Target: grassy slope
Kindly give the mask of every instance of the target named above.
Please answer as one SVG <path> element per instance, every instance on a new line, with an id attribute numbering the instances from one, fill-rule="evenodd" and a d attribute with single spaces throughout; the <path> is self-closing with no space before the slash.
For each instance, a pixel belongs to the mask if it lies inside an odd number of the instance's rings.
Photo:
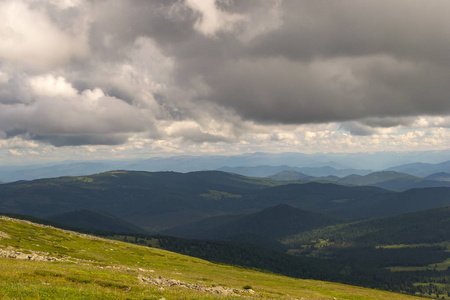
<path id="1" fill-rule="evenodd" d="M 0 232 L 4 237 L 0 239 L 0 249 L 5 249 L 9 246 L 14 248 L 45 252 L 54 257 L 70 257 L 70 261 L 50 262 L 28 261 L 0 257 L 0 299 L 88 299 L 92 298 L 113 299 L 159 299 L 163 296 L 167 299 L 216 299 L 222 296 L 180 288 L 165 287 L 163 290 L 156 286 L 141 284 L 138 279 L 139 274 L 146 276 L 162 276 L 169 279 L 175 279 L 190 283 L 199 283 L 205 287 L 219 285 L 241 289 L 245 285 L 250 285 L 259 295 L 252 298 L 269 298 L 290 299 L 303 297 L 309 299 L 411 299 L 415 297 L 338 284 L 309 280 L 302 280 L 228 266 L 213 264 L 205 261 L 160 250 L 114 241 L 96 239 L 49 227 L 37 226 L 29 222 L 0 218 Z"/>

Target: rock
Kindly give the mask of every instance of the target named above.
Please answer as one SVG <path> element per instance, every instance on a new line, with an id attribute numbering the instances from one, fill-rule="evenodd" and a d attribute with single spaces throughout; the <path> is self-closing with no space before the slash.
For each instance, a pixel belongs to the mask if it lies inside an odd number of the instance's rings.
<path id="1" fill-rule="evenodd" d="M 6 238 L 10 239 L 11 237 L 7 234 L 1 231 L 0 232 L 0 238 Z"/>
<path id="2" fill-rule="evenodd" d="M 192 284 L 173 279 L 166 279 L 160 276 L 157 278 L 151 277 L 147 277 L 140 275 L 138 277 L 141 282 L 147 284 L 151 284 L 159 286 L 161 290 L 164 290 L 163 286 L 168 287 L 180 287 L 198 291 L 216 294 L 219 295 L 228 296 L 232 295 L 235 296 L 239 296 L 240 294 L 247 293 L 254 295 L 258 295 L 255 291 L 250 289 L 246 290 L 235 289 L 221 286 L 209 287 L 205 287 L 201 285 L 197 284 Z"/>
<path id="3" fill-rule="evenodd" d="M 7 249 L 0 249 L 0 257 L 12 258 L 15 259 L 23 260 L 44 261 L 62 261 L 62 259 L 54 258 L 56 257 L 51 257 L 46 255 L 42 255 L 42 252 L 38 252 L 30 251 L 32 253 L 24 253 L 16 250 L 12 248 L 8 247 Z"/>

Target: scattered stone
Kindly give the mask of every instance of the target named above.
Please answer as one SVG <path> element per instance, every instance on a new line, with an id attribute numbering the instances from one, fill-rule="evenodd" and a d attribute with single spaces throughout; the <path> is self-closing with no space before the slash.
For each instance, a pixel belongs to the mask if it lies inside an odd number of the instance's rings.
<path id="1" fill-rule="evenodd" d="M 8 247 L 7 249 L 0 249 L 0 257 L 10 258 L 22 260 L 44 261 L 64 261 L 61 259 L 57 258 L 46 255 L 42 252 L 38 252 L 30 251 L 30 253 L 24 253 L 13 249 Z"/>
<path id="2" fill-rule="evenodd" d="M 150 273 L 156 272 L 154 270 L 150 270 L 141 268 L 138 268 L 137 271 L 144 272 L 152 272 Z M 134 270 L 132 269 L 131 269 L 129 270 Z"/>
<path id="3" fill-rule="evenodd" d="M 167 279 L 161 276 L 156 278 L 152 277 L 147 277 L 140 275 L 138 277 L 141 283 L 150 284 L 160 286 L 160 289 L 163 290 L 163 287 L 178 287 L 210 293 L 219 295 L 228 296 L 239 296 L 242 294 L 248 293 L 252 295 L 259 295 L 255 291 L 250 289 L 248 290 L 242 290 L 219 286 L 211 287 L 207 287 L 197 284 L 192 284 L 173 279 Z"/>
<path id="4" fill-rule="evenodd" d="M 6 238 L 10 239 L 11 237 L 7 234 L 1 231 L 0 232 L 0 238 Z"/>

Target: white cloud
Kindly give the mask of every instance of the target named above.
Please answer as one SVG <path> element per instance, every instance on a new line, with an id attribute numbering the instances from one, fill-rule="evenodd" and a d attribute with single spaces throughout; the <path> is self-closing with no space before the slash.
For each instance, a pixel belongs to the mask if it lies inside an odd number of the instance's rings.
<path id="1" fill-rule="evenodd" d="M 32 149 L 30 148 L 36 149 L 40 147 L 39 143 L 36 142 L 31 140 L 26 139 L 26 137 L 22 136 L 16 136 L 12 138 L 8 139 L 3 139 L 0 133 L 0 149 Z"/>
<path id="2" fill-rule="evenodd" d="M 82 4 L 83 0 L 49 0 L 48 2 L 56 6 L 61 9 L 65 9 L 79 6 Z"/>
<path id="3" fill-rule="evenodd" d="M 4 72 L 0 71 L 0 84 L 6 84 L 10 78 L 8 74 Z"/>
<path id="4" fill-rule="evenodd" d="M 194 26 L 194 28 L 204 34 L 209 36 L 213 36 L 219 31 L 223 31 L 225 32 L 233 30 L 234 26 L 241 22 L 245 21 L 245 17 L 241 15 L 237 14 L 231 14 L 224 11 L 218 7 L 215 0 L 185 0 L 186 5 L 187 5 L 194 10 L 200 13 L 201 15 L 197 20 Z"/>
<path id="5" fill-rule="evenodd" d="M 99 88 L 85 90 L 80 94 L 62 77 L 55 77 L 51 75 L 32 77 L 28 80 L 30 87 L 31 98 L 35 100 L 30 103 L 7 104 L 0 107 L 0 130 L 7 132 L 29 132 L 29 137 L 37 140 L 42 139 L 51 143 L 59 144 L 68 139 L 68 143 L 93 143 L 97 140 L 99 144 L 126 140 L 128 134 L 153 129 L 154 118 L 150 110 L 140 109 L 121 100 L 107 95 Z"/>
<path id="6" fill-rule="evenodd" d="M 71 84 L 67 83 L 66 79 L 60 76 L 56 77 L 50 74 L 46 75 L 34 77 L 29 80 L 32 91 L 37 97 L 74 97 L 77 95 L 77 91 L 73 88 Z"/>
<path id="7" fill-rule="evenodd" d="M 68 62 L 73 58 L 87 56 L 88 50 L 87 39 L 83 32 L 74 34 L 64 31 L 51 21 L 43 9 L 31 8 L 31 5 L 25 1 L 17 0 L 9 0 L 0 2 L 0 45 L 0 59 L 12 64 L 27 67 L 38 70 L 45 70 L 60 66 Z"/>

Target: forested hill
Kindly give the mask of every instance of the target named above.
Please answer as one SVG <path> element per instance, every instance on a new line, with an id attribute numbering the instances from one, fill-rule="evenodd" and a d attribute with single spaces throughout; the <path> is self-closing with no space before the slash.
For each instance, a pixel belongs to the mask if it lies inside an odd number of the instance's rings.
<path id="1" fill-rule="evenodd" d="M 0 185 L 0 212 L 17 213 L 42 217 L 84 209 L 110 214 L 141 227 L 150 232 L 155 232 L 195 222 L 212 216 L 246 214 L 282 204 L 286 204 L 299 209 L 330 214 L 334 216 L 351 219 L 392 215 L 440 207 L 450 205 L 450 188 L 432 188 L 414 189 L 403 192 L 393 192 L 374 187 L 351 187 L 332 184 L 313 183 L 280 185 L 280 183 L 269 179 L 261 179 L 214 171 L 195 172 L 191 173 L 159 172 L 153 173 L 145 172 L 113 171 L 90 176 L 70 177 L 24 181 Z"/>
<path id="2" fill-rule="evenodd" d="M 445 242 L 450 241 L 450 206 L 394 216 L 364 220 L 327 226 L 311 231 L 299 233 L 283 240 L 283 243 L 291 247 L 297 247 L 318 239 L 331 240 L 335 245 L 343 244 L 365 246 L 404 244 L 417 244 L 421 245 Z"/>

